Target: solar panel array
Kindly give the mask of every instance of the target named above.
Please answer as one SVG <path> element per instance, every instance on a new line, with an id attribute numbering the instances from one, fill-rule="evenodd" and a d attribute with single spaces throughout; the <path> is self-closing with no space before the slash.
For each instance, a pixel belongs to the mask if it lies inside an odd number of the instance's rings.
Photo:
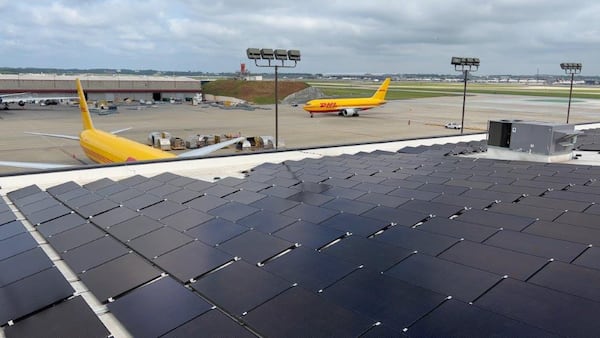
<path id="1" fill-rule="evenodd" d="M 244 179 L 226 178 L 213 183 L 167 173 L 150 178 L 137 175 L 120 181 L 104 179 L 81 186 L 71 181 L 42 191 L 33 185 L 7 195 L 85 285 L 134 336 L 329 336 L 587 336 L 600 330 L 600 249 L 599 167 L 462 158 L 444 155 L 479 149 L 477 144 L 406 148 L 396 153 L 380 151 L 262 165 L 252 169 Z M 43 315 L 64 307 L 73 312 L 72 290 L 40 254 L 37 264 L 13 263 L 39 272 L 23 271 L 6 281 L 3 267 L 2 288 L 18 298 L 0 300 L 1 323 L 15 322 L 4 329 L 8 335 L 19 330 L 43 330 L 48 317 L 60 321 L 66 317 Z M 0 265 L 23 261 L 16 252 L 4 250 L 39 250 L 35 241 L 24 245 L 28 232 L 11 228 L 18 222 L 3 213 L 0 234 L 7 233 L 0 245 Z M 30 304 L 36 283 L 43 283 L 44 303 Z M 6 313 L 7 302 L 16 309 Z"/>

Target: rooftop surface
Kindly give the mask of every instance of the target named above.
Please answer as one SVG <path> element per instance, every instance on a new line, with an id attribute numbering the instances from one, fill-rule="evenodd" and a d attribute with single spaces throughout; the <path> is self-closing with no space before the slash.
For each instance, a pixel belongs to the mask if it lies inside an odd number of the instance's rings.
<path id="1" fill-rule="evenodd" d="M 481 151 L 485 135 L 300 151 L 185 161 L 178 163 L 195 174 L 182 174 L 161 163 L 0 178 L 5 203 L 0 206 L 0 268 L 3 272 L 0 288 L 0 322 L 7 337 L 32 335 L 141 336 L 188 336 L 201 333 L 208 336 L 494 336 L 588 336 L 600 330 L 597 314 L 600 309 L 600 208 L 599 166 L 482 159 L 452 155 Z"/>

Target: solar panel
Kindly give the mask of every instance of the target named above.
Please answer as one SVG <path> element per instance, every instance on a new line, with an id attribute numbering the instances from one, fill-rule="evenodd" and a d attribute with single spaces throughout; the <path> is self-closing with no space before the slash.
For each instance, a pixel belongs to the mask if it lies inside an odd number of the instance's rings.
<path id="1" fill-rule="evenodd" d="M 418 210 L 419 212 L 434 215 L 438 217 L 449 217 L 455 214 L 464 209 L 465 206 L 459 206 L 442 203 L 415 200 L 411 200 L 401 205 L 398 209 L 413 210 Z"/>
<path id="2" fill-rule="evenodd" d="M 16 220 L 16 216 L 14 215 L 12 211 L 7 211 L 0 213 L 0 226 L 4 225 L 4 224 L 12 222 Z"/>
<path id="3" fill-rule="evenodd" d="M 490 200 L 478 198 L 472 198 L 463 196 L 447 195 L 444 194 L 432 200 L 432 202 L 441 203 L 449 205 L 453 205 L 461 207 L 465 207 L 469 209 L 473 208 L 474 209 L 483 209 L 487 207 L 491 204 L 496 202 L 494 200 Z"/>
<path id="4" fill-rule="evenodd" d="M 242 190 L 250 191 L 255 192 L 259 192 L 269 187 L 270 187 L 270 185 L 263 183 L 250 181 L 245 179 L 244 183 L 241 184 L 236 187 L 240 188 Z"/>
<path id="5" fill-rule="evenodd" d="M 164 200 L 157 196 L 149 194 L 144 194 L 122 201 L 123 206 L 127 207 L 133 210 L 140 210 L 148 207 L 157 203 L 159 203 Z M 114 196 L 109 196 L 112 198 Z"/>
<path id="6" fill-rule="evenodd" d="M 252 229 L 257 230 L 264 233 L 270 234 L 278 230 L 295 222 L 296 219 L 266 210 L 262 210 L 258 212 L 239 220 L 237 223 L 245 226 Z"/>
<path id="7" fill-rule="evenodd" d="M 167 338 L 200 336 L 213 337 L 230 337 L 251 338 L 255 336 L 243 326 L 230 318 L 218 310 L 214 309 L 207 312 L 201 315 L 161 337 Z"/>
<path id="8" fill-rule="evenodd" d="M 31 194 L 38 193 L 42 191 L 37 185 L 30 185 L 23 188 L 9 192 L 7 195 L 13 202 L 27 196 Z"/>
<path id="9" fill-rule="evenodd" d="M 291 283 L 268 272 L 254 265 L 249 264 L 243 261 L 237 261 L 219 270 L 200 278 L 197 282 L 191 284 L 191 287 L 226 311 L 237 316 L 241 316 L 246 312 L 261 304 L 291 287 Z M 232 293 L 231 290 L 237 290 Z"/>
<path id="10" fill-rule="evenodd" d="M 59 205 L 61 204 L 56 200 L 52 198 L 48 196 L 48 197 L 44 199 L 25 205 L 19 207 L 19 209 L 23 214 L 28 215 L 32 214 L 33 213 L 38 212 L 47 208 Z"/>
<path id="11" fill-rule="evenodd" d="M 600 301 L 600 288 L 596 287 L 600 284 L 600 271 L 580 266 L 555 261 L 550 263 L 534 275 L 528 282 L 552 289 L 598 302 Z"/>
<path id="12" fill-rule="evenodd" d="M 176 179 L 181 178 L 183 177 L 169 172 L 165 172 L 160 174 L 159 174 L 152 177 L 153 180 L 156 180 L 164 182 L 169 182 Z"/>
<path id="13" fill-rule="evenodd" d="M 165 253 L 175 249 L 194 240 L 191 237 L 181 233 L 168 227 L 163 227 L 156 230 L 133 239 L 128 244 L 131 248 L 146 258 L 151 260 Z"/>
<path id="14" fill-rule="evenodd" d="M 181 189 L 177 191 L 166 195 L 163 197 L 168 200 L 183 204 L 194 199 L 199 197 L 203 195 L 202 193 L 187 189 Z"/>
<path id="15" fill-rule="evenodd" d="M 121 241 L 126 242 L 160 228 L 165 227 L 162 223 L 142 215 L 141 216 L 135 217 L 110 227 L 105 230 L 113 236 Z"/>
<path id="16" fill-rule="evenodd" d="M 135 175 L 118 181 L 119 183 L 124 184 L 128 186 L 132 187 L 147 181 L 148 180 L 150 180 L 148 178 L 141 175 Z"/>
<path id="17" fill-rule="evenodd" d="M 18 281 L 0 288 L 0 323 L 6 323 L 10 320 L 15 320 L 62 300 L 72 296 L 74 291 L 61 273 L 54 267 L 24 278 Z M 18 299 L 18 303 L 14 301 Z"/>
<path id="18" fill-rule="evenodd" d="M 325 208 L 336 210 L 342 212 L 354 214 L 359 215 L 375 207 L 377 205 L 358 201 L 355 201 L 343 198 L 336 198 L 322 205 Z"/>
<path id="19" fill-rule="evenodd" d="M 269 188 L 262 191 L 260 192 L 268 195 L 283 198 L 287 198 L 297 193 L 298 192 L 297 190 L 279 186 L 273 186 Z"/>
<path id="20" fill-rule="evenodd" d="M 457 186 L 446 185 L 434 183 L 428 183 L 426 184 L 422 184 L 415 189 L 422 191 L 434 192 L 447 194 L 454 195 L 459 195 L 471 189 L 469 187 Z"/>
<path id="21" fill-rule="evenodd" d="M 199 240 L 206 244 L 213 246 L 216 246 L 249 230 L 247 228 L 222 218 L 215 218 L 189 229 L 184 233 L 191 237 Z"/>
<path id="22" fill-rule="evenodd" d="M 139 190 L 144 191 L 146 192 L 156 188 L 166 183 L 160 181 L 151 179 L 148 179 L 135 185 L 135 188 Z"/>
<path id="23" fill-rule="evenodd" d="M 63 202 L 64 204 L 73 209 L 76 209 L 89 204 L 102 200 L 102 196 L 91 192 L 86 194 L 85 194 L 69 200 Z"/>
<path id="24" fill-rule="evenodd" d="M 180 284 L 170 277 L 165 277 L 139 288 L 109 304 L 108 308 L 134 337 L 156 337 L 167 333 L 211 309 L 211 305 Z"/>
<path id="25" fill-rule="evenodd" d="M 185 209 L 161 219 L 160 222 L 172 228 L 182 232 L 190 229 L 212 219 L 214 217 L 208 214 L 189 208 L 185 208 Z"/>
<path id="26" fill-rule="evenodd" d="M 418 229 L 435 233 L 446 235 L 457 238 L 461 238 L 476 242 L 481 242 L 488 238 L 499 230 L 479 225 L 446 218 L 436 217 L 431 219 L 418 226 Z"/>
<path id="27" fill-rule="evenodd" d="M 497 229 L 502 228 L 517 231 L 521 231 L 535 221 L 535 218 L 494 212 L 481 210 L 471 209 L 459 215 L 456 219 L 457 220 L 492 227 Z"/>
<path id="28" fill-rule="evenodd" d="M 18 254 L 32 249 L 37 247 L 38 245 L 32 236 L 27 232 L 23 232 L 16 235 L 6 239 L 0 241 L 0 261 Z"/>
<path id="29" fill-rule="evenodd" d="M 76 210 L 77 213 L 86 218 L 90 218 L 115 208 L 119 208 L 119 204 L 116 203 L 107 199 L 101 199 L 99 200 L 81 207 Z"/>
<path id="30" fill-rule="evenodd" d="M 582 226 L 598 229 L 600 229 L 600 215 L 596 215 L 569 211 L 570 212 L 566 212 L 556 219 L 555 218 L 555 222 L 565 223 Z"/>
<path id="31" fill-rule="evenodd" d="M 114 183 L 110 185 L 100 189 L 96 190 L 95 193 L 102 196 L 109 196 L 125 191 L 129 189 L 129 187 L 123 184 L 118 183 Z"/>
<path id="32" fill-rule="evenodd" d="M 382 206 L 378 206 L 362 214 L 361 216 L 369 217 L 375 219 L 380 220 L 387 223 L 395 223 L 403 225 L 410 226 L 422 221 L 429 217 L 429 214 L 402 209 L 398 209 Z"/>
<path id="33" fill-rule="evenodd" d="M 239 189 L 227 186 L 217 184 L 209 188 L 203 190 L 204 194 L 211 195 L 217 197 L 221 197 L 221 198 L 231 194 L 239 190 Z"/>
<path id="34" fill-rule="evenodd" d="M 189 207 L 205 212 L 227 203 L 227 200 L 213 196 L 207 195 L 192 200 L 186 203 L 185 202 L 185 206 Z"/>
<path id="35" fill-rule="evenodd" d="M 366 269 L 358 269 L 330 287 L 324 290 L 323 297 L 336 304 L 350 310 L 373 319 L 373 323 L 380 322 L 400 332 L 409 325 L 441 304 L 445 297 L 444 295 L 411 285 L 398 279 Z"/>
<path id="36" fill-rule="evenodd" d="M 305 203 L 316 206 L 319 206 L 333 199 L 333 197 L 317 193 L 313 193 L 308 191 L 302 191 L 287 198 L 293 201 Z"/>
<path id="37" fill-rule="evenodd" d="M 553 222 L 537 221 L 523 231 L 528 233 L 547 237 L 575 242 L 587 245 L 590 244 L 600 246 L 600 230 L 563 223 Z"/>
<path id="38" fill-rule="evenodd" d="M 76 248 L 77 247 L 103 237 L 105 236 L 105 233 L 92 224 L 86 223 L 63 232 L 50 236 L 46 238 L 50 245 L 59 253 Z"/>
<path id="39" fill-rule="evenodd" d="M 64 260 L 75 273 L 79 274 L 89 269 L 128 253 L 130 251 L 123 244 L 110 237 L 106 236 L 75 248 L 61 254 L 61 256 Z"/>
<path id="40" fill-rule="evenodd" d="M 197 180 L 192 178 L 181 176 L 178 177 L 168 181 L 169 184 L 180 187 L 185 187 L 197 181 Z"/>
<path id="41" fill-rule="evenodd" d="M 162 202 L 154 204 L 141 210 L 142 214 L 151 218 L 158 220 L 174 214 L 183 210 L 187 208 L 175 202 L 169 201 L 162 201 Z"/>
<path id="42" fill-rule="evenodd" d="M 532 235 L 524 232 L 518 232 L 506 230 L 497 233 L 485 241 L 485 244 L 528 254 L 566 262 L 570 262 L 583 253 L 588 246 L 583 244 L 571 242 L 564 240 Z"/>
<path id="43" fill-rule="evenodd" d="M 194 180 L 194 182 L 190 183 L 185 186 L 186 189 L 189 189 L 195 191 L 202 192 L 207 189 L 216 185 L 216 184 L 201 180 Z"/>
<path id="44" fill-rule="evenodd" d="M 124 207 L 117 207 L 98 215 L 94 216 L 91 220 L 91 222 L 103 228 L 107 228 L 114 225 L 135 217 L 139 215 L 138 213 L 128 208 Z"/>
<path id="45" fill-rule="evenodd" d="M 40 224 L 71 213 L 72 211 L 66 207 L 62 205 L 55 205 L 57 206 L 50 207 L 45 209 L 31 214 L 26 217 L 30 223 L 34 225 L 38 225 Z"/>
<path id="46" fill-rule="evenodd" d="M 11 326 L 7 326 L 4 330 L 7 338 L 16 337 L 65 337 L 69 336 L 80 337 L 106 337 L 111 334 L 86 303 L 81 296 L 77 296 L 72 299 L 67 300 L 18 322 Z"/>
<path id="47" fill-rule="evenodd" d="M 578 257 L 573 263 L 579 265 L 600 270 L 600 248 L 596 247 L 591 247 Z"/>
<path id="48" fill-rule="evenodd" d="M 297 283 L 301 287 L 317 292 L 332 284 L 356 269 L 356 265 L 303 247 L 299 247 L 280 257 L 267 263 L 264 267 L 264 269 L 293 283 Z"/>
<path id="49" fill-rule="evenodd" d="M 376 193 L 372 192 L 373 193 L 368 193 L 363 195 L 356 199 L 358 201 L 384 206 L 391 208 L 395 208 L 405 203 L 410 200 L 409 198 L 401 197 L 394 196 Z"/>
<path id="50" fill-rule="evenodd" d="M 525 281 L 548 262 L 548 260 L 540 257 L 516 252 L 508 250 L 480 244 L 469 241 L 462 241 L 440 254 L 440 258 L 500 275 L 508 275 L 509 277 Z"/>
<path id="51" fill-rule="evenodd" d="M 361 236 L 366 237 L 380 230 L 388 225 L 386 222 L 377 220 L 348 213 L 340 213 L 321 223 L 320 225 L 340 230 L 344 232 L 347 232 Z"/>
<path id="52" fill-rule="evenodd" d="M 282 198 L 273 196 L 268 196 L 249 205 L 256 208 L 257 208 L 279 213 L 289 209 L 299 204 L 298 202 L 297 202 Z"/>
<path id="53" fill-rule="evenodd" d="M 59 233 L 76 227 L 86 223 L 86 220 L 80 216 L 74 213 L 70 213 L 39 225 L 35 228 L 45 237 L 48 238 L 48 237 Z"/>
<path id="54" fill-rule="evenodd" d="M 390 192 L 389 191 L 389 195 L 411 199 L 415 199 L 420 200 L 429 201 L 441 195 L 437 192 L 431 192 L 413 189 L 403 188 L 394 189 L 394 190 Z"/>
<path id="55" fill-rule="evenodd" d="M 294 244 L 290 242 L 252 230 L 250 230 L 225 242 L 219 246 L 220 249 L 230 254 L 243 259 L 248 262 L 255 263 L 260 263 L 294 246 Z"/>
<path id="56" fill-rule="evenodd" d="M 597 314 L 600 309 L 600 304 L 583 298 L 569 295 L 542 287 L 508 278 L 492 289 L 475 302 L 476 305 L 500 314 L 546 330 L 558 335 L 587 337 L 590 332 L 598 332 L 600 328 L 600 323 L 597 318 Z"/>
<path id="57" fill-rule="evenodd" d="M 154 263 L 174 277 L 184 283 L 197 278 L 231 261 L 233 261 L 234 257 L 212 247 L 206 245 L 198 241 L 194 241 L 180 247 L 161 256 L 154 260 Z"/>
<path id="58" fill-rule="evenodd" d="M 524 198 L 519 200 L 519 204 L 529 205 L 539 207 L 550 208 L 558 210 L 567 210 L 577 212 L 582 212 L 592 204 L 589 202 L 572 201 L 568 200 L 548 198 L 546 197 L 528 196 Z"/>
<path id="59" fill-rule="evenodd" d="M 385 272 L 385 274 L 399 279 L 420 287 L 438 292 L 448 296 L 467 302 L 473 301 L 482 295 L 502 278 L 500 275 L 487 272 L 437 258 L 422 254 L 416 254 L 409 257 Z"/>
<path id="60" fill-rule="evenodd" d="M 226 219 L 234 222 L 240 219 L 248 216 L 259 211 L 259 209 L 243 204 L 236 202 L 229 202 L 229 203 L 222 205 L 208 211 L 208 214 Z"/>
<path id="61" fill-rule="evenodd" d="M 0 241 L 2 241 L 10 238 L 19 234 L 25 233 L 26 229 L 20 221 L 13 221 L 0 225 Z"/>
<path id="62" fill-rule="evenodd" d="M 334 256 L 345 261 L 355 264 L 357 267 L 362 265 L 374 271 L 383 271 L 409 256 L 411 253 L 409 250 L 364 238 L 356 236 L 349 236 L 330 246 L 322 250 L 323 253 Z"/>
<path id="63" fill-rule="evenodd" d="M 314 294 L 299 287 L 294 287 L 262 305 L 250 312 L 245 318 L 251 325 L 267 336 L 279 337 L 296 335 L 305 337 L 326 336 L 338 336 L 342 337 L 357 336 L 365 332 L 374 324 L 373 320 L 328 302 Z"/>
<path id="64" fill-rule="evenodd" d="M 41 201 L 47 199 L 51 199 L 51 195 L 50 195 L 46 192 L 37 192 L 39 193 L 34 193 L 21 198 L 22 199 L 16 199 L 12 202 L 20 208 L 32 203 Z"/>
<path id="65" fill-rule="evenodd" d="M 300 204 L 296 206 L 283 212 L 283 214 L 291 217 L 303 220 L 317 224 L 337 214 L 338 212 L 333 210 L 305 204 Z"/>
<path id="66" fill-rule="evenodd" d="M 0 276 L 0 288 L 26 277 L 42 271 L 53 266 L 52 262 L 50 260 L 45 254 L 41 248 L 35 248 L 15 255 L 6 259 L 0 261 L 0 270 L 2 273 Z"/>
<path id="67" fill-rule="evenodd" d="M 150 281 L 160 276 L 162 272 L 134 253 L 128 253 L 107 262 L 89 270 L 79 276 L 83 282 L 99 301 L 105 303 L 110 298 L 114 298 Z"/>
<path id="68" fill-rule="evenodd" d="M 68 181 L 68 182 L 63 183 L 46 189 L 46 193 L 47 192 L 54 196 L 63 194 L 71 190 L 73 190 L 81 188 L 82 187 L 78 184 L 72 181 Z"/>
<path id="69" fill-rule="evenodd" d="M 181 188 L 169 184 L 165 184 L 149 190 L 148 189 L 147 193 L 155 195 L 164 198 L 164 196 L 174 193 L 180 190 L 181 190 Z"/>
<path id="70" fill-rule="evenodd" d="M 406 333 L 410 336 L 425 337 L 448 337 L 452 336 L 471 337 L 479 336 L 480 337 L 500 336 L 509 337 L 525 336 L 532 337 L 539 337 L 548 336 L 548 332 L 513 319 L 511 319 L 466 303 L 452 299 L 445 302 L 439 307 L 425 317 L 409 327 Z"/>
<path id="71" fill-rule="evenodd" d="M 134 199 L 134 198 L 142 196 L 144 194 L 143 192 L 133 188 L 129 188 L 129 189 L 119 192 L 105 196 L 109 199 L 118 203 L 122 203 L 128 200 Z"/>
<path id="72" fill-rule="evenodd" d="M 54 197 L 64 203 L 64 202 L 79 198 L 80 197 L 91 194 L 90 193 L 90 191 L 84 188 L 76 188 L 78 189 L 73 189 L 66 192 L 62 194 L 55 195 Z"/>
<path id="73" fill-rule="evenodd" d="M 285 239 L 290 242 L 299 244 L 316 250 L 335 240 L 344 236 L 345 232 L 335 229 L 321 226 L 308 222 L 302 221 L 298 221 L 274 233 L 274 236 Z"/>
<path id="74" fill-rule="evenodd" d="M 91 191 L 94 191 L 105 188 L 105 187 L 113 185 L 115 182 L 112 180 L 108 178 L 102 178 L 104 179 L 97 180 L 83 185 L 83 187 Z"/>

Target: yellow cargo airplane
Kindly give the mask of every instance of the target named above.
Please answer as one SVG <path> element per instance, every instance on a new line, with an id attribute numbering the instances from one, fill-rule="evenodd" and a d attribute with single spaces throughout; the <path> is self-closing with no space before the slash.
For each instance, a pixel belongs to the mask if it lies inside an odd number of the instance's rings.
<path id="1" fill-rule="evenodd" d="M 203 156 L 217 150 L 245 140 L 245 138 L 241 137 L 182 153 L 177 155 L 167 152 L 124 138 L 114 135 L 129 128 L 116 131 L 111 133 L 100 130 L 94 128 L 83 90 L 79 79 L 76 79 L 76 83 L 80 106 L 81 116 L 83 124 L 83 129 L 78 137 L 67 135 L 39 133 L 28 133 L 31 134 L 78 140 L 82 149 L 88 158 L 97 163 L 116 163 L 136 161 L 166 159 L 178 157 L 194 157 Z M 42 169 L 49 169 L 56 168 L 69 167 L 72 165 L 41 163 L 0 161 L 0 165 L 25 168 Z"/>
<path id="2" fill-rule="evenodd" d="M 338 115 L 347 117 L 352 116 L 359 116 L 359 111 L 366 110 L 382 105 L 386 103 L 385 98 L 390 82 L 390 78 L 386 78 L 385 80 L 377 90 L 372 97 L 356 98 L 319 99 L 308 101 L 303 107 L 303 109 L 310 113 L 311 119 L 315 113 L 328 113 L 337 112 Z"/>

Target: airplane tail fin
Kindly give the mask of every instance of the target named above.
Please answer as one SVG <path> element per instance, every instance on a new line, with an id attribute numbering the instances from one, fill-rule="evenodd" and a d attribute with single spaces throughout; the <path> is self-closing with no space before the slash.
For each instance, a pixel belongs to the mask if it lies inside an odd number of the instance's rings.
<path id="1" fill-rule="evenodd" d="M 385 80 L 378 89 L 372 97 L 373 99 L 384 100 L 391 80 L 390 78 L 386 78 Z"/>
<path id="2" fill-rule="evenodd" d="M 76 82 L 77 90 L 79 98 L 79 103 L 81 112 L 81 116 L 84 130 L 90 129 L 94 129 L 90 113 L 88 109 L 87 103 L 83 89 L 80 81 L 77 77 Z"/>

